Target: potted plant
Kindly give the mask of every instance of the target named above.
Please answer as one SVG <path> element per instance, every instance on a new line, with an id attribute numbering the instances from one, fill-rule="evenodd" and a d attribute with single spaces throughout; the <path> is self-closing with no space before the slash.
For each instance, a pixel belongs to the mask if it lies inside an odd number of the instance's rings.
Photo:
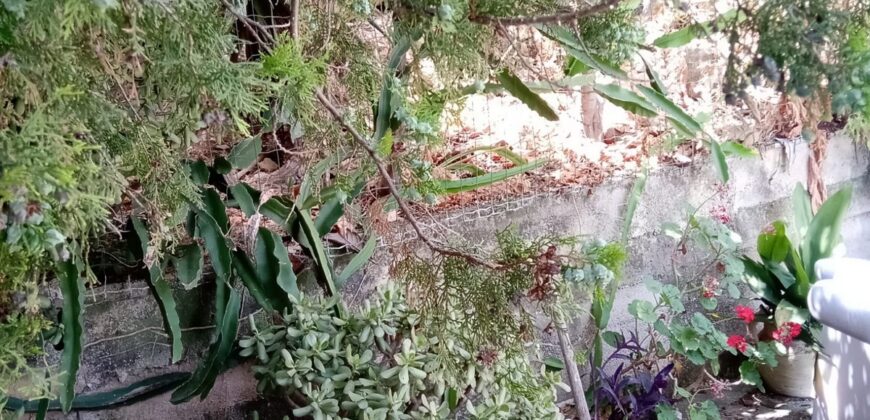
<path id="1" fill-rule="evenodd" d="M 844 188 L 829 198 L 813 216 L 811 210 L 809 197 L 804 189 L 798 184 L 793 197 L 795 225 L 790 237 L 784 222 L 776 220 L 757 237 L 757 249 L 760 261 L 744 255 L 744 281 L 759 297 L 761 304 L 757 314 L 746 308 L 742 317 L 745 321 L 751 317 L 757 321 L 754 339 L 759 343 L 770 343 L 777 353 L 775 362 L 759 366 L 759 372 L 770 389 L 781 394 L 799 397 L 813 397 L 814 362 L 818 346 L 816 338 L 821 325 L 808 314 L 807 295 L 816 278 L 814 267 L 818 260 L 830 257 L 841 241 L 840 232 L 844 217 L 851 200 L 851 187 Z M 732 337 L 736 345 L 740 336 Z"/>

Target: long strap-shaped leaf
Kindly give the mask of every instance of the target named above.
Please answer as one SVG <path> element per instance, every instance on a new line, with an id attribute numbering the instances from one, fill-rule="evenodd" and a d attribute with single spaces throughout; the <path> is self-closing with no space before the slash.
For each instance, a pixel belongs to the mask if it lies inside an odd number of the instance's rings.
<path id="1" fill-rule="evenodd" d="M 275 274 L 265 278 L 260 278 L 261 282 L 267 282 L 271 285 L 276 285 L 286 294 L 288 294 L 299 297 L 299 292 L 296 275 L 293 270 L 293 266 L 286 248 L 280 235 L 268 229 L 261 228 L 259 234 L 259 240 L 265 245 L 266 251 L 270 253 L 264 262 L 257 261 L 259 265 L 267 262 L 274 267 L 269 272 Z M 271 291 L 274 295 L 277 291 Z"/>
<path id="2" fill-rule="evenodd" d="M 358 254 L 354 256 L 348 264 L 335 279 L 335 284 L 338 289 L 342 288 L 349 278 L 366 264 L 375 252 L 377 245 L 377 236 L 373 233 Z"/>
<path id="3" fill-rule="evenodd" d="M 394 104 L 391 104 L 391 100 L 394 86 L 393 81 L 395 73 L 411 46 L 411 39 L 408 37 L 401 37 L 396 43 L 390 53 L 384 76 L 384 84 L 381 90 L 377 106 L 375 122 L 375 130 L 373 138 L 374 143 L 378 141 L 385 135 L 391 124 L 391 120 L 394 110 Z"/>
<path id="4" fill-rule="evenodd" d="M 213 386 L 217 376 L 222 370 L 231 352 L 238 329 L 238 315 L 240 304 L 240 295 L 232 288 L 228 288 L 229 294 L 225 307 L 222 311 L 223 317 L 217 320 L 218 335 L 210 347 L 207 356 L 197 367 L 191 377 L 172 393 L 171 402 L 175 405 L 189 400 L 198 394 L 203 400 Z M 216 303 L 221 306 L 221 302 Z"/>
<path id="5" fill-rule="evenodd" d="M 163 275 L 166 264 L 166 261 L 154 261 L 148 269 L 150 280 L 150 286 L 155 295 L 163 317 L 165 327 L 171 338 L 171 362 L 176 363 L 181 360 L 183 352 L 183 346 L 180 320 L 177 310 L 177 306 L 172 291 L 171 287 L 165 279 Z M 149 241 L 149 236 L 147 228 L 142 220 L 136 217 L 132 217 L 132 224 L 141 244 L 143 255 L 147 255 L 147 249 Z"/>
<path id="6" fill-rule="evenodd" d="M 173 372 L 147 378 L 124 387 L 119 388 L 104 392 L 76 395 L 70 409 L 77 410 L 100 410 L 134 403 L 170 390 L 189 378 L 190 374 L 186 372 Z M 56 411 L 62 409 L 61 401 L 44 399 L 35 401 L 27 401 L 16 398 L 9 398 L 4 408 L 11 411 L 39 412 L 40 406 L 44 404 L 46 411 Z"/>
<path id="7" fill-rule="evenodd" d="M 523 165 L 515 166 L 511 168 L 474 177 L 457 180 L 440 180 L 439 183 L 442 190 L 445 194 L 451 194 L 478 189 L 504 180 L 511 177 L 540 167 L 547 163 L 547 160 L 541 159 Z"/>
<path id="8" fill-rule="evenodd" d="M 296 208 L 296 212 L 298 217 L 302 235 L 307 239 L 306 243 L 299 242 L 308 249 L 313 259 L 316 268 L 315 272 L 319 280 L 325 285 L 330 296 L 338 296 L 338 291 L 334 282 L 333 275 L 329 259 L 318 231 L 309 213 L 305 210 Z"/>
<path id="9" fill-rule="evenodd" d="M 64 328 L 63 340 L 64 348 L 61 357 L 61 368 L 59 398 L 60 405 L 64 412 L 69 412 L 72 406 L 75 395 L 75 387 L 77 374 L 80 364 L 80 359 L 83 345 L 82 340 L 83 331 L 82 314 L 84 303 L 84 286 L 80 279 L 79 267 L 75 261 L 69 260 L 59 264 L 57 274 L 63 299 L 62 321 Z"/>
<path id="10" fill-rule="evenodd" d="M 518 99 L 534 111 L 544 118 L 550 121 L 556 121 L 560 118 L 543 98 L 534 92 L 528 87 L 516 76 L 507 69 L 505 69 L 498 73 L 497 77 L 501 85 L 512 95 Z"/>

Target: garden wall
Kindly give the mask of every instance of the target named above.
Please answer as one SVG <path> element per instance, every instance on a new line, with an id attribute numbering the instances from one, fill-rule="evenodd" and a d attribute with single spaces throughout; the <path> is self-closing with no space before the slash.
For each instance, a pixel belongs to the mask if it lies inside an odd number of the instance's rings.
<path id="1" fill-rule="evenodd" d="M 734 228 L 750 245 L 758 231 L 771 221 L 790 215 L 790 197 L 795 184 L 806 179 L 807 146 L 803 144 L 784 146 L 778 143 L 763 150 L 761 158 L 729 160 L 732 180 L 727 188 L 720 188 L 714 168 L 707 162 L 682 168 L 669 167 L 651 173 L 631 227 L 629 247 L 630 259 L 617 298 L 610 326 L 613 330 L 633 325 L 625 309 L 633 299 L 648 297 L 641 281 L 648 275 L 667 282 L 673 241 L 661 234 L 661 223 L 685 220 L 687 205 L 701 205 L 718 187 L 723 192 L 706 205 L 727 207 Z M 79 381 L 82 391 L 104 390 L 170 370 L 192 370 L 196 353 L 201 353 L 207 343 L 211 299 L 198 291 L 178 291 L 182 325 L 204 327 L 185 334 L 186 358 L 179 366 L 169 366 L 169 348 L 162 332 L 161 316 L 146 284 L 140 281 L 102 287 L 87 296 L 87 346 Z M 634 179 L 610 180 L 594 189 L 580 188 L 561 193 L 543 193 L 440 215 L 437 222 L 429 219 L 428 227 L 448 236 L 483 245 L 491 243 L 494 233 L 515 224 L 520 233 L 529 237 L 545 234 L 582 235 L 613 240 L 620 238 L 625 204 Z M 255 381 L 246 366 L 237 366 L 221 376 L 207 400 L 172 406 L 165 394 L 135 405 L 109 411 L 80 413 L 67 418 L 96 419 L 162 418 L 249 418 L 254 409 L 260 410 L 261 418 L 281 418 L 269 413 L 286 412 L 280 401 L 256 403 Z M 844 231 L 848 255 L 870 258 L 870 180 L 867 149 L 844 138 L 835 138 L 830 143 L 824 173 L 831 193 L 847 183 L 854 184 L 855 193 Z M 380 249 L 371 265 L 345 287 L 348 304 L 357 305 L 385 278 L 390 258 L 388 250 Z M 576 342 L 581 343 L 588 332 L 582 320 L 572 327 Z M 387 243 L 413 240 L 409 232 L 386 239 Z M 64 418 L 56 412 L 52 418 Z"/>

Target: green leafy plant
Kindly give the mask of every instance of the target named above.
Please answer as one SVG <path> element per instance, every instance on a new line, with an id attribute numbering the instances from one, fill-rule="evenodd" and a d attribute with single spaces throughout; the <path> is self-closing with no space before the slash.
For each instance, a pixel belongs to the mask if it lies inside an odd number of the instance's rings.
<path id="1" fill-rule="evenodd" d="M 740 300 L 742 296 L 739 286 L 744 272 L 740 237 L 729 228 L 730 219 L 725 211 L 716 205 L 711 217 L 703 217 L 697 209 L 691 211 L 683 225 L 668 223 L 663 226 L 663 233 L 676 242 L 672 257 L 672 277 L 666 283 L 647 278 L 644 283 L 654 299 L 637 299 L 629 304 L 628 311 L 638 322 L 638 326 L 627 331 L 606 331 L 600 326 L 599 334 L 604 342 L 613 347 L 621 346 L 633 352 L 630 369 L 647 369 L 637 374 L 654 375 L 668 363 L 673 363 L 676 369 L 667 376 L 675 383 L 668 387 L 666 397 L 675 401 L 684 400 L 688 402 L 685 414 L 691 419 L 718 418 L 718 410 L 713 403 L 696 400 L 699 393 L 711 391 L 716 395 L 735 383 L 720 377 L 720 353 L 727 352 L 737 355 L 739 351 L 751 358 L 741 370 L 743 382 L 760 385 L 755 363 L 774 363 L 775 348 L 767 343 L 751 347 L 737 345 L 728 338 L 732 331 L 723 322 L 743 319 L 724 305 L 721 300 Z M 672 405 L 668 402 L 659 404 L 656 410 L 658 418 L 677 418 L 677 404 Z M 689 385 L 678 382 L 679 372 L 688 369 L 698 372 L 701 378 Z M 598 392 L 597 387 L 593 387 L 591 392 Z M 593 384 L 603 383 L 593 380 Z"/>
<path id="2" fill-rule="evenodd" d="M 259 389 L 263 392 L 276 392 L 288 396 L 294 407 L 293 416 L 310 416 L 316 419 L 347 418 L 385 419 L 392 418 L 447 419 L 462 411 L 472 418 L 556 418 L 554 386 L 559 385 L 559 374 L 546 370 L 542 364 L 530 362 L 524 354 L 510 355 L 493 348 L 474 350 L 468 348 L 458 339 L 468 331 L 453 330 L 454 338 L 445 340 L 433 335 L 397 289 L 386 288 L 378 298 L 344 315 L 335 316 L 336 298 L 316 299 L 306 296 L 292 297 L 294 310 L 285 312 L 277 325 L 258 326 L 251 317 L 252 335 L 241 340 L 242 356 L 256 357 L 255 373 L 260 380 Z"/>
<path id="3" fill-rule="evenodd" d="M 847 186 L 830 197 L 819 209 L 814 216 L 811 211 L 810 201 L 805 190 L 799 184 L 795 189 L 793 197 L 795 228 L 791 240 L 782 221 L 774 222 L 757 237 L 757 248 L 760 262 L 746 256 L 742 258 L 745 269 L 744 281 L 762 300 L 762 314 L 772 318 L 778 328 L 789 322 L 803 327 L 803 332 L 799 338 L 809 343 L 813 342 L 819 326 L 809 315 L 807 297 L 810 288 L 816 280 L 815 263 L 821 259 L 830 257 L 841 240 L 840 231 L 847 210 L 850 205 L 852 190 Z"/>

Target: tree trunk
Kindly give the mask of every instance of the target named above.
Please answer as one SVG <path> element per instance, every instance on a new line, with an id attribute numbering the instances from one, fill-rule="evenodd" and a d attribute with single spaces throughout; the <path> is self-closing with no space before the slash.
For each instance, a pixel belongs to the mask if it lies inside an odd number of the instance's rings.
<path id="1" fill-rule="evenodd" d="M 602 135 L 602 112 L 603 104 L 602 102 L 591 86 L 583 86 L 581 90 L 581 103 L 582 119 L 584 130 L 586 137 L 595 140 L 600 140 Z"/>
<path id="2" fill-rule="evenodd" d="M 584 394 L 584 387 L 575 360 L 575 356 L 570 338 L 567 332 L 567 327 L 562 323 L 558 323 L 556 329 L 565 365 L 567 369 L 569 383 L 575 403 L 575 410 L 579 419 L 584 420 L 591 420 L 589 409 Z"/>

